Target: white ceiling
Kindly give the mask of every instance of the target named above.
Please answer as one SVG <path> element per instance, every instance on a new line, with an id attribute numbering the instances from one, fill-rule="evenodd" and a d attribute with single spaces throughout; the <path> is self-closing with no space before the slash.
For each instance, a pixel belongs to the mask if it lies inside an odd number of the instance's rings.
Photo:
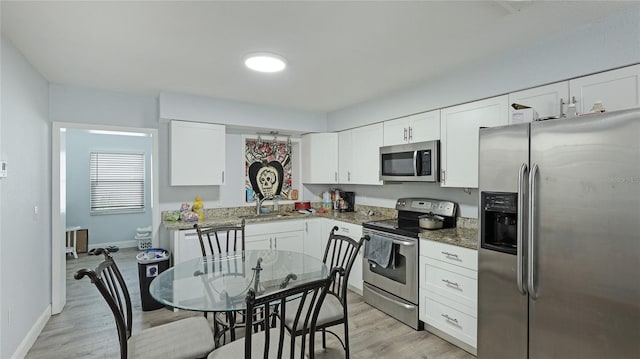
<path id="1" fill-rule="evenodd" d="M 2 0 L 1 5 L 1 28 L 3 33 L 49 81 L 109 90 L 149 94 L 170 91 L 313 111 L 329 112 L 363 101 L 415 86 L 469 64 L 603 18 L 637 5 L 633 2 L 445 1 L 323 1 L 272 2 L 212 1 L 67 2 L 57 1 L 31 2 Z M 285 72 L 276 74 L 255 73 L 243 67 L 245 54 L 256 51 L 275 52 L 287 58 L 289 67 Z"/>

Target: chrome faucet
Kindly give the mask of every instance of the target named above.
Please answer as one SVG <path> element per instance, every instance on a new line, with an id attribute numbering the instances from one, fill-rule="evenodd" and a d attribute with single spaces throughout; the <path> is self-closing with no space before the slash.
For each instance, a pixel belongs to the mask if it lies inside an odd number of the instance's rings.
<path id="1" fill-rule="evenodd" d="M 264 201 L 269 199 L 273 199 L 274 198 L 273 196 L 265 197 L 267 196 L 260 198 L 256 201 L 256 214 L 259 215 L 261 214 L 262 205 Z"/>

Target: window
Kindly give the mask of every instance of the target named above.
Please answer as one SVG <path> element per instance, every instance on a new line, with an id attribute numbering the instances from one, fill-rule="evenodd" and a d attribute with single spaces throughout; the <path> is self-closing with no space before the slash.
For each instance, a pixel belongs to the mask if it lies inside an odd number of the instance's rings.
<path id="1" fill-rule="evenodd" d="M 145 161 L 144 154 L 132 154 L 91 152 L 90 157 L 90 214 L 103 214 L 121 212 L 142 212 L 145 208 Z"/>

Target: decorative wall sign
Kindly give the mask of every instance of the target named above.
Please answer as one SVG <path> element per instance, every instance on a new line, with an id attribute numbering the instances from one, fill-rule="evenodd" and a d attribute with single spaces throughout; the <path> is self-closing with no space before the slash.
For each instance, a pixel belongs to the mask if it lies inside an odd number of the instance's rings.
<path id="1" fill-rule="evenodd" d="M 245 143 L 245 179 L 246 201 L 250 202 L 254 201 L 258 198 L 278 196 L 279 199 L 291 199 L 292 183 L 291 146 L 288 142 L 269 141 L 264 141 L 253 139 L 247 139 Z"/>

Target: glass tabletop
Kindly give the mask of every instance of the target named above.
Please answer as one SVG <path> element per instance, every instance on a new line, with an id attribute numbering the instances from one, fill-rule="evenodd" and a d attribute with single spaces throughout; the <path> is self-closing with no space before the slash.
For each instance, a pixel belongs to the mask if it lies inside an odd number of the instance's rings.
<path id="1" fill-rule="evenodd" d="M 151 296 L 159 302 L 167 306 L 194 311 L 220 312 L 246 309 L 245 298 L 249 289 L 253 288 L 257 295 L 269 294 L 281 289 L 324 278 L 328 275 L 328 269 L 322 261 L 314 257 L 302 253 L 280 250 L 269 249 L 265 250 L 249 250 L 227 253 L 219 255 L 196 258 L 176 265 L 161 273 L 151 283 L 149 289 Z"/>

